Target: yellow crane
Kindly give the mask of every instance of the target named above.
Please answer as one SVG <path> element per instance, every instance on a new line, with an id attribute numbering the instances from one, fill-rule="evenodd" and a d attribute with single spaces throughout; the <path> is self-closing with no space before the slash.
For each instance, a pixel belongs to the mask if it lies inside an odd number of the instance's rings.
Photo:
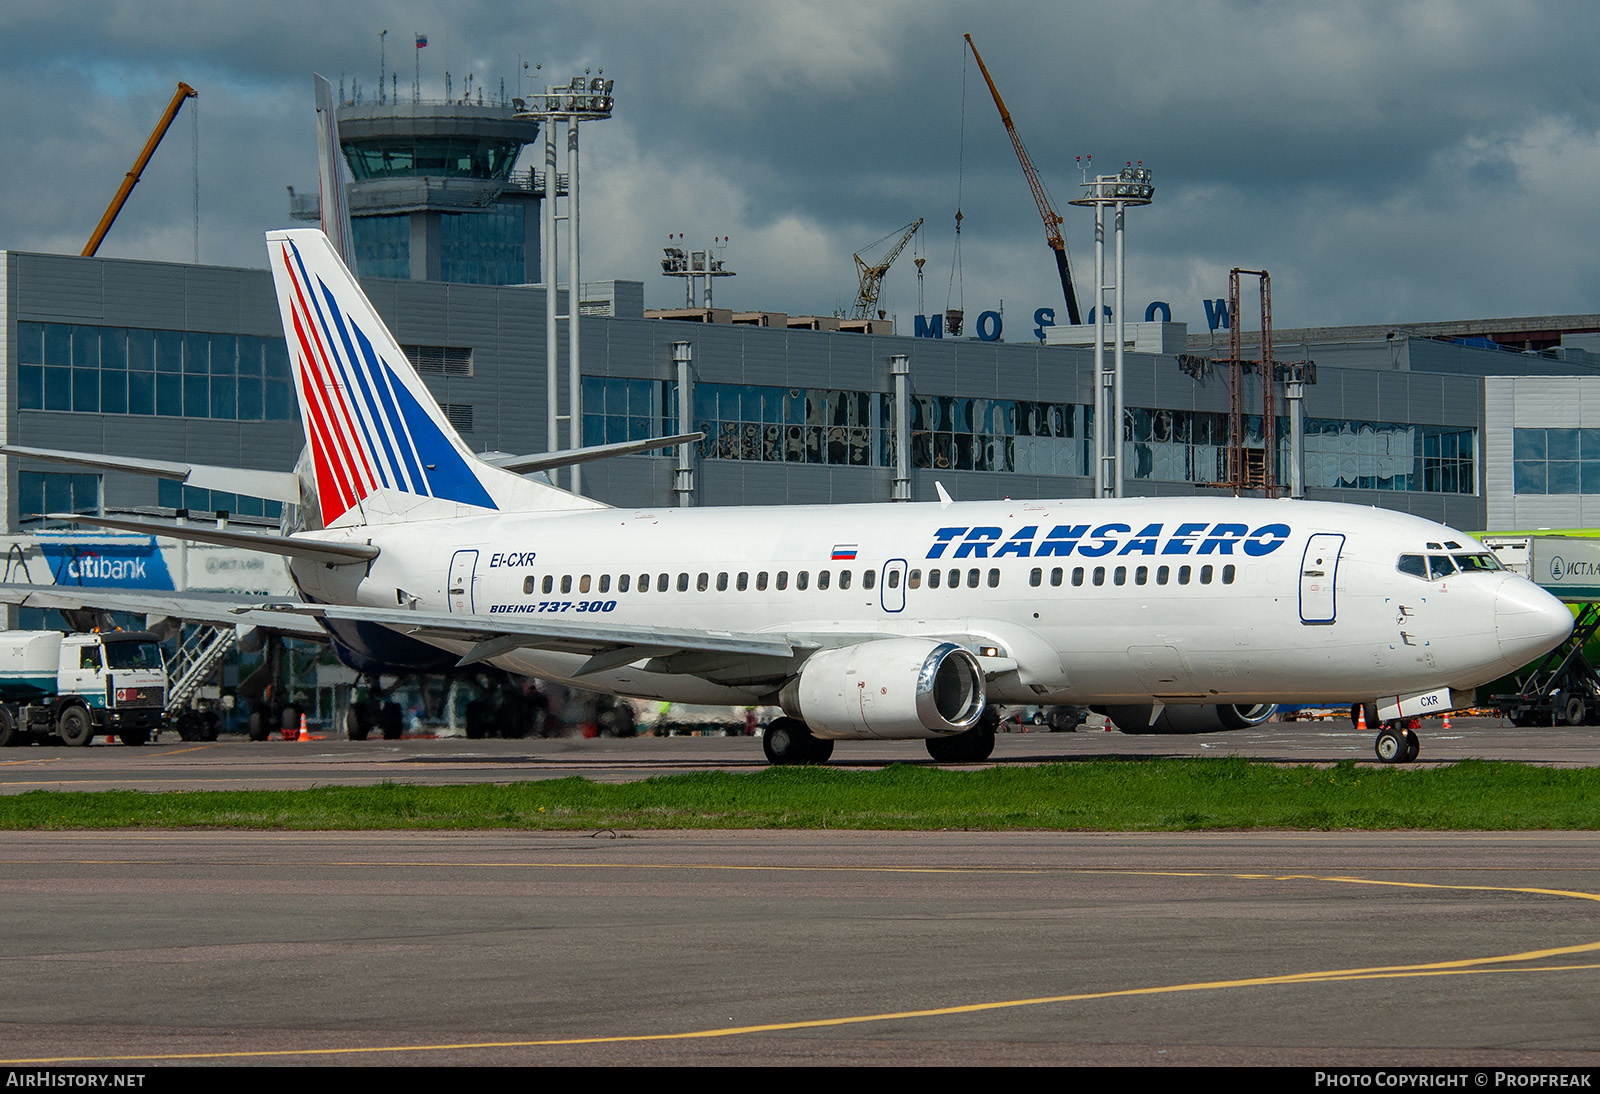
<path id="1" fill-rule="evenodd" d="M 86 257 L 93 256 L 96 252 L 140 178 L 144 169 L 178 113 L 185 99 L 198 96 L 194 88 L 180 81 L 175 93 L 165 112 L 150 136 L 145 146 L 124 180 L 81 254 Z"/>
<path id="2" fill-rule="evenodd" d="M 899 239 L 880 261 L 870 264 L 857 253 L 853 255 L 857 268 L 859 280 L 858 297 L 851 316 L 858 319 L 870 318 L 877 309 L 883 280 L 890 267 L 924 222 L 920 217 L 900 230 Z M 869 251 L 895 233 L 891 232 L 868 245 L 864 250 Z M 877 317 L 883 318 L 881 311 Z"/>
<path id="3" fill-rule="evenodd" d="M 1065 243 L 1061 230 L 1063 219 L 1056 211 L 1013 123 L 1009 112 L 969 34 L 965 38 L 988 86 L 1032 192 L 1045 226 L 1048 244 L 1054 252 L 1064 293 L 1070 324 L 1077 325 L 1081 322 L 1079 309 L 1074 290 Z"/>

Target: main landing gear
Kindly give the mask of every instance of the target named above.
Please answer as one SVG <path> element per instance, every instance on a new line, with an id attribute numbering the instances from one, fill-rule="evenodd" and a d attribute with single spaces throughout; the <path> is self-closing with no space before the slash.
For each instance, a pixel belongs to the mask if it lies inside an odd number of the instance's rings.
<path id="1" fill-rule="evenodd" d="M 763 748 L 768 761 L 775 765 L 820 764 L 827 762 L 833 752 L 833 741 L 815 737 L 805 723 L 789 717 L 778 717 L 768 725 L 763 735 Z"/>

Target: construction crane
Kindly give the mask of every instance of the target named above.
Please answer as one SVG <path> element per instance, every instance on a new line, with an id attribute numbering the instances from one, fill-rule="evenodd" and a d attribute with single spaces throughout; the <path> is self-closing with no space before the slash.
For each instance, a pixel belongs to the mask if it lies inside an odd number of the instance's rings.
<path id="1" fill-rule="evenodd" d="M 890 267 L 924 222 L 921 217 L 899 230 L 901 234 L 898 240 L 880 261 L 870 264 L 864 260 L 859 253 L 853 254 L 859 277 L 858 297 L 852 313 L 853 318 L 861 319 L 870 318 L 877 308 L 884 278 Z M 891 232 L 862 249 L 868 251 L 895 233 Z"/>
<path id="2" fill-rule="evenodd" d="M 1070 324 L 1077 325 L 1082 322 L 1075 294 L 1065 242 L 1061 230 L 1063 219 L 1056 211 L 1013 123 L 1009 112 L 969 34 L 963 35 L 984 77 L 1029 184 L 1045 226 L 1048 244 L 1054 252 L 1063 289 Z"/>
<path id="3" fill-rule="evenodd" d="M 111 203 L 81 253 L 82 256 L 89 257 L 95 254 L 140 178 L 142 173 L 179 111 L 185 99 L 197 97 L 195 89 L 183 82 L 179 82 L 175 94 L 133 166 L 127 174 Z"/>

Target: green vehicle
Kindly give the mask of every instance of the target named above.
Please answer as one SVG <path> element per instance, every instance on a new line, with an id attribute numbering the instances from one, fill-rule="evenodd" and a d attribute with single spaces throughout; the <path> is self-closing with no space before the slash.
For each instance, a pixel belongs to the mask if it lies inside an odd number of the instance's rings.
<path id="1" fill-rule="evenodd" d="M 128 745 L 143 745 L 161 728 L 168 679 L 158 640 L 149 632 L 116 632 L 67 634 L 57 631 L 0 631 L 0 746 L 42 742 L 53 738 L 73 747 L 88 745 L 96 735 L 115 736 Z"/>

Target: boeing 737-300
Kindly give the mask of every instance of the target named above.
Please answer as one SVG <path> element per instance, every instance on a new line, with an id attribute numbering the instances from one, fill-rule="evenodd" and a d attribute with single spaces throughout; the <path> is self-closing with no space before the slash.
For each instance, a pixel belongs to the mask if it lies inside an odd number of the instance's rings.
<path id="1" fill-rule="evenodd" d="M 418 640 L 458 658 L 598 692 L 693 703 L 781 705 L 785 713 L 764 731 L 764 752 L 773 763 L 825 762 L 840 739 L 922 739 L 936 760 L 983 760 L 995 743 L 986 710 L 999 704 L 1088 704 L 1161 730 L 1247 725 L 1260 703 L 1372 702 L 1386 721 L 1470 704 L 1471 688 L 1522 666 L 1567 638 L 1573 618 L 1561 601 L 1499 565 L 1490 551 L 1466 533 L 1399 512 L 1332 503 L 1219 497 L 620 509 L 560 489 L 475 456 L 459 438 L 352 276 L 318 230 L 273 231 L 267 243 L 311 458 L 309 483 L 278 477 L 322 526 L 278 536 L 135 519 L 76 518 L 111 527 L 284 553 L 304 600 L 280 604 L 241 600 L 237 612 L 309 616 L 328 629 L 346 661 L 375 665 L 403 657 L 390 643 Z M 1413 759 L 1416 736 L 1389 728 L 1377 738 L 1380 759 Z M 82 455 L 79 462 L 138 471 L 140 461 Z"/>

